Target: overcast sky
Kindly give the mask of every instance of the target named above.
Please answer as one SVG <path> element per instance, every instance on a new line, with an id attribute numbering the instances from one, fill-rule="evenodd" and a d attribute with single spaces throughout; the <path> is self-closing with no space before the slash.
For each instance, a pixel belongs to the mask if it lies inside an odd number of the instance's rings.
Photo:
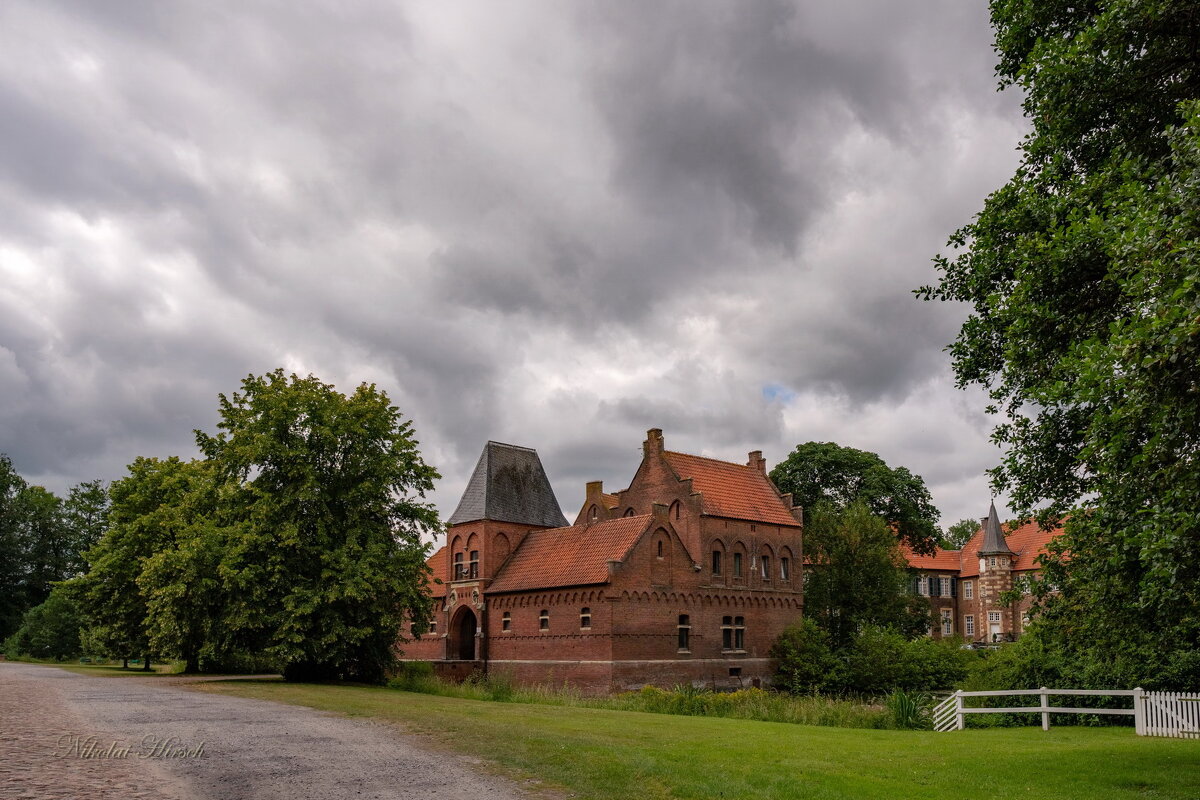
<path id="1" fill-rule="evenodd" d="M 936 278 L 930 259 L 1013 172 L 1024 125 L 1016 93 L 998 93 L 985 3 L 960 0 L 849 2 L 276 2 L 201 3 L 10 0 L 0 5 L 0 448 L 27 479 L 59 491 L 82 479 L 118 479 L 135 456 L 196 456 L 192 428 L 214 431 L 218 393 L 235 391 L 242 377 L 282 367 L 352 390 L 359 382 L 376 382 L 415 425 L 424 455 L 444 476 L 433 499 L 449 516 L 486 439 L 537 448 L 568 517 L 575 516 L 587 479 L 622 489 L 633 475 L 646 429 L 660 426 L 668 448 L 742 462 L 756 448 L 774 465 L 802 441 L 830 441 L 872 451 L 925 477 L 945 523 L 986 514 L 990 492 L 984 471 L 999 461 L 980 395 L 955 390 L 946 352 L 966 309 L 917 301 L 911 290 Z"/>

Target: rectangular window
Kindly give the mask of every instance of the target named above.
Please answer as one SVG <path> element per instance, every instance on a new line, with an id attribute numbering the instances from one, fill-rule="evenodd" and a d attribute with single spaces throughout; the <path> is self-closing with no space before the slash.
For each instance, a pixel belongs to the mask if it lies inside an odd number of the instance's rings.
<path id="1" fill-rule="evenodd" d="M 581 609 L 580 618 L 580 625 L 581 629 L 590 629 L 591 625 L 591 615 L 589 606 Z"/>
<path id="2" fill-rule="evenodd" d="M 997 623 L 1001 623 L 1001 612 L 997 611 L 988 611 L 988 620 L 989 624 Z"/>
<path id="3" fill-rule="evenodd" d="M 733 649 L 733 618 L 730 616 L 724 616 L 722 619 L 722 649 L 727 651 Z"/>
<path id="4" fill-rule="evenodd" d="M 464 574 L 463 553 L 454 553 L 454 580 L 463 580 Z"/>
<path id="5" fill-rule="evenodd" d="M 770 564 L 770 557 L 766 555 L 760 556 L 761 568 L 761 576 L 764 581 L 771 581 Z"/>
<path id="6" fill-rule="evenodd" d="M 681 652 L 686 652 L 690 651 L 690 620 L 689 615 L 678 615 L 677 638 L 677 649 Z"/>
<path id="7" fill-rule="evenodd" d="M 544 631 L 549 629 L 549 614 L 548 610 L 544 609 L 540 611 L 539 620 L 539 628 Z"/>
<path id="8" fill-rule="evenodd" d="M 431 619 L 429 623 L 429 633 L 433 634 L 437 633 L 437 619 Z"/>
<path id="9" fill-rule="evenodd" d="M 988 568 L 995 568 L 997 565 L 997 560 L 995 556 L 990 556 L 988 559 Z"/>
<path id="10" fill-rule="evenodd" d="M 973 581 L 965 581 L 963 584 L 963 593 L 964 599 L 968 600 L 973 599 Z"/>
<path id="11" fill-rule="evenodd" d="M 780 562 L 780 577 L 782 582 L 790 582 L 790 559 L 787 557 L 781 557 Z"/>
<path id="12" fill-rule="evenodd" d="M 735 618 L 734 625 L 734 650 L 741 651 L 745 650 L 745 630 L 744 617 L 739 616 Z"/>
<path id="13" fill-rule="evenodd" d="M 715 576 L 720 576 L 722 572 L 722 552 L 718 550 L 714 550 L 712 553 L 712 574 Z"/>
<path id="14" fill-rule="evenodd" d="M 733 569 L 734 577 L 739 578 L 743 576 L 743 554 L 739 552 L 733 554 Z"/>
<path id="15" fill-rule="evenodd" d="M 470 553 L 468 569 L 468 577 L 473 579 L 479 577 L 479 551 L 473 549 Z"/>
<path id="16" fill-rule="evenodd" d="M 950 596 L 950 583 L 951 579 L 944 576 L 940 578 L 940 596 L 946 597 Z"/>
<path id="17" fill-rule="evenodd" d="M 941 631 L 943 636 L 950 636 L 953 632 L 953 625 L 951 616 L 951 612 L 948 608 L 941 611 Z"/>
<path id="18" fill-rule="evenodd" d="M 924 577 L 918 578 L 918 591 L 921 596 L 929 596 L 929 583 Z"/>
<path id="19" fill-rule="evenodd" d="M 511 612 L 504 612 L 502 618 L 502 631 L 507 632 L 511 630 Z"/>
<path id="20" fill-rule="evenodd" d="M 964 632 L 966 637 L 973 637 L 975 634 L 975 620 L 974 615 L 966 615 L 964 623 Z"/>

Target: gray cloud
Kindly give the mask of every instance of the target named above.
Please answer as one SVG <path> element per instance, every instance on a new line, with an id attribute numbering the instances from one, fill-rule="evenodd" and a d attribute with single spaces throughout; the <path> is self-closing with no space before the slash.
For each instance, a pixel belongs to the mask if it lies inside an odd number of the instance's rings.
<path id="1" fill-rule="evenodd" d="M 951 389 L 942 346 L 952 338 L 963 310 L 915 302 L 910 289 L 933 278 L 929 258 L 1010 173 L 1022 127 L 1017 97 L 995 95 L 986 12 L 969 4 L 710 2 L 429 6 L 245 3 L 232 10 L 182 3 L 25 2 L 0 7 L 0 12 L 0 335 L 0 446 L 26 475 L 57 489 L 91 477 L 113 478 L 137 455 L 193 454 L 192 428 L 213 429 L 217 393 L 235 391 L 242 376 L 283 366 L 351 389 L 359 381 L 377 382 L 415 423 L 425 454 L 446 475 L 434 499 L 448 513 L 488 437 L 539 448 L 569 516 L 590 478 L 621 489 L 636 464 L 646 427 L 663 427 L 670 447 L 741 461 L 754 448 L 778 461 L 798 442 L 825 438 L 871 450 L 926 476 L 949 521 L 976 513 L 987 492 L 982 470 L 996 461 L 978 405 Z"/>

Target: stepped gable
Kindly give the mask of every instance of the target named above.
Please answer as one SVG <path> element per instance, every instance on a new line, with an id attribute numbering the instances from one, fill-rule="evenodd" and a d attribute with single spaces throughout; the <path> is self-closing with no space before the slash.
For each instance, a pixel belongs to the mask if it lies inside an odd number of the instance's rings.
<path id="1" fill-rule="evenodd" d="M 448 567 L 448 558 L 447 547 L 443 546 L 430 556 L 426 563 L 430 568 L 431 572 L 425 576 L 425 582 L 433 598 L 442 598 L 446 596 L 446 588 L 443 583 L 435 582 L 435 578 L 446 575 Z"/>
<path id="2" fill-rule="evenodd" d="M 663 457 L 682 480 L 692 479 L 693 490 L 702 494 L 702 513 L 707 515 L 784 526 L 796 527 L 800 525 L 766 474 L 756 467 L 665 450 Z"/>
<path id="3" fill-rule="evenodd" d="M 544 530 L 531 531 L 510 558 L 488 588 L 489 593 L 509 592 L 606 583 L 609 579 L 608 561 L 623 561 L 630 549 L 650 525 L 653 515 L 640 515 L 595 523 Z"/>
<path id="4" fill-rule="evenodd" d="M 450 526 L 481 520 L 488 520 L 542 527 L 562 527 L 568 524 L 554 495 L 536 450 L 489 440 L 486 445 L 456 509 L 447 522 Z"/>

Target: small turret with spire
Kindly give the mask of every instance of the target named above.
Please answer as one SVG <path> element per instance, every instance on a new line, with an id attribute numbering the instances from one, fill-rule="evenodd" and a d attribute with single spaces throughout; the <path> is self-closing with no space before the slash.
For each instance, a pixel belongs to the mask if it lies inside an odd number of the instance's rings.
<path id="1" fill-rule="evenodd" d="M 984 532 L 984 537 L 978 553 L 982 556 L 1006 554 L 1011 556 L 1014 552 L 1009 548 L 1003 532 L 993 500 L 990 505 L 989 515 L 982 520 Z"/>

